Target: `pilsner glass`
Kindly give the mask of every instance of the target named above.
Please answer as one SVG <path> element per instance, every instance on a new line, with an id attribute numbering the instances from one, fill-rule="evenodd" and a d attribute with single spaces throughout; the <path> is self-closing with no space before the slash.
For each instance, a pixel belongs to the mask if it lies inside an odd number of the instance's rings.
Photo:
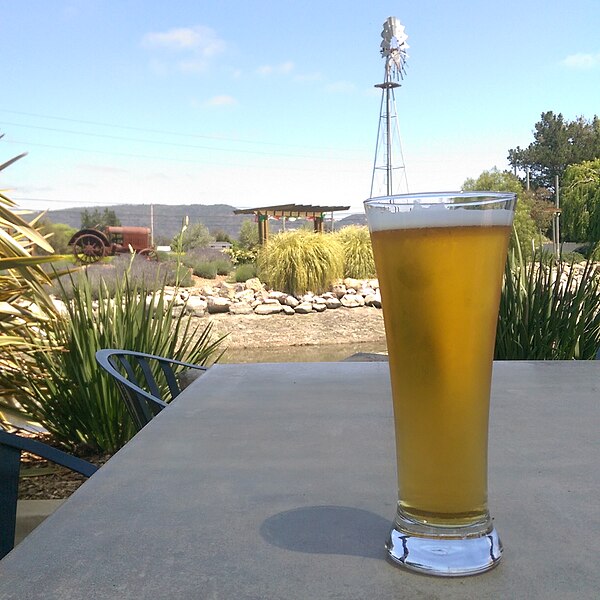
<path id="1" fill-rule="evenodd" d="M 395 522 L 386 545 L 390 559 L 410 569 L 435 575 L 456 576 L 479 573 L 494 567 L 501 558 L 502 546 L 487 509 L 487 461 L 489 405 L 494 345 L 501 287 L 516 199 L 515 194 L 487 192 L 455 192 L 400 195 L 368 199 L 365 204 L 382 299 L 393 398 L 397 456 L 398 500 Z"/>

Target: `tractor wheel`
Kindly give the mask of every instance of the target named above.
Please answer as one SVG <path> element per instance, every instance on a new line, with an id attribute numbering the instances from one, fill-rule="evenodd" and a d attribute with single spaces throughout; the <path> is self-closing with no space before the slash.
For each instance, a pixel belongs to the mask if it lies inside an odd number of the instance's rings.
<path id="1" fill-rule="evenodd" d="M 105 247 L 102 241 L 98 236 L 91 234 L 84 234 L 76 239 L 73 245 L 73 253 L 78 261 L 84 264 L 91 264 L 100 260 L 105 255 Z"/>
<path id="2" fill-rule="evenodd" d="M 143 257 L 148 260 L 158 261 L 158 255 L 155 249 L 151 247 L 140 250 L 139 253 L 138 251 L 139 256 Z"/>

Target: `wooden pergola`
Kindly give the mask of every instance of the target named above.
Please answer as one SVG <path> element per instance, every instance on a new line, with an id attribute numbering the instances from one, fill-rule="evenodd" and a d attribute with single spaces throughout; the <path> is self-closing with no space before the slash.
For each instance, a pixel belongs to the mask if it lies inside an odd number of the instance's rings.
<path id="1" fill-rule="evenodd" d="M 350 206 L 320 206 L 289 204 L 273 206 L 234 210 L 234 214 L 254 214 L 258 225 L 259 244 L 264 244 L 268 238 L 268 221 L 269 217 L 280 218 L 304 218 L 313 220 L 314 224 L 314 231 L 318 233 L 322 233 L 325 214 L 337 211 L 345 211 L 349 210 Z"/>

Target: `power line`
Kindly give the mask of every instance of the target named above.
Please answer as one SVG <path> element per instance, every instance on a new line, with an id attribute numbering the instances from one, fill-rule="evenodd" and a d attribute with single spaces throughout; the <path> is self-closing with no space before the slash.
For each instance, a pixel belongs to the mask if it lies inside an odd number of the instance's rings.
<path id="1" fill-rule="evenodd" d="M 27 141 L 4 139 L 5 143 L 64 150 L 87 153 L 93 153 L 111 156 L 117 156 L 131 158 L 139 158 L 153 160 L 179 162 L 194 164 L 225 166 L 232 167 L 254 168 L 272 169 L 274 165 L 257 165 L 237 164 L 229 162 L 225 163 L 208 160 L 178 158 L 166 156 L 149 155 L 99 150 L 41 143 Z M 303 167 L 294 167 L 286 166 L 285 170 L 302 171 L 318 171 L 318 169 L 314 169 Z M 349 170 L 339 170 L 340 173 L 352 173 L 355 171 Z M 276 156 L 285 156 L 278 153 Z M 338 160 L 332 158 L 327 160 Z M 315 157 L 306 157 L 310 159 Z"/>
<path id="2" fill-rule="evenodd" d="M 144 139 L 89 132 L 80 132 L 71 130 L 41 126 L 29 125 L 11 122 L 1 121 L 0 125 L 47 131 L 82 136 L 124 141 L 141 142 L 141 143 L 184 148 L 237 153 L 252 154 L 268 156 L 278 156 L 296 158 L 316 158 L 313 156 L 294 154 L 288 154 L 250 150 L 222 148 L 214 146 L 207 146 L 186 144 L 164 141 L 159 141 Z M 319 157 L 320 160 L 324 159 L 328 161 L 327 157 Z"/>
<path id="3" fill-rule="evenodd" d="M 257 140 L 252 140 L 222 136 L 214 136 L 203 134 L 137 127 L 133 126 L 117 124 L 113 124 L 102 122 L 76 119 L 59 116 L 46 115 L 6 109 L 0 109 L 0 112 L 47 119 L 90 125 L 142 132 L 193 138 L 208 139 L 219 141 L 243 143 L 248 144 L 263 145 L 283 147 L 312 149 L 316 150 L 353 152 L 355 150 L 348 148 L 318 147 Z"/>

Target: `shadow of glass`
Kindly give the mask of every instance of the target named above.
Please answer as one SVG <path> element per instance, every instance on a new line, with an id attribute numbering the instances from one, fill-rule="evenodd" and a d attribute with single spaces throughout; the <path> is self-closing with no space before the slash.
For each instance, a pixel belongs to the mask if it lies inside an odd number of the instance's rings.
<path id="1" fill-rule="evenodd" d="M 389 534 L 391 522 L 378 515 L 365 510 L 341 506 L 311 506 L 291 510 L 276 514 L 265 520 L 260 528 L 260 534 L 267 542 L 278 547 L 299 552 L 318 554 L 333 554 L 385 559 L 384 543 Z"/>

